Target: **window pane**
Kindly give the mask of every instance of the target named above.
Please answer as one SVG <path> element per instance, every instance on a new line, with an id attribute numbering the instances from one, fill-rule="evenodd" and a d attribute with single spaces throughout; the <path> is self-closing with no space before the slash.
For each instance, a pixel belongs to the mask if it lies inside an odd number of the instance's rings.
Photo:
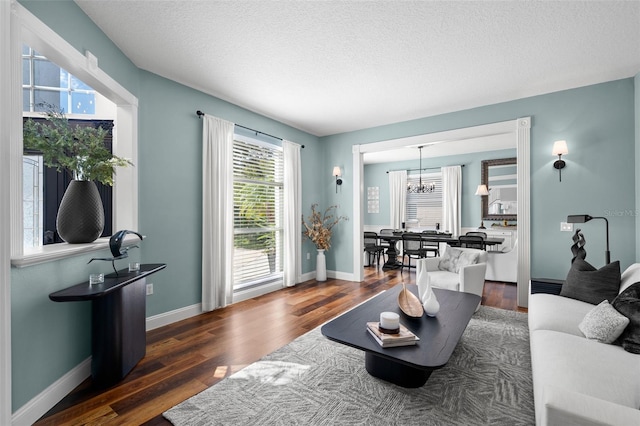
<path id="1" fill-rule="evenodd" d="M 23 59 L 22 62 L 22 77 L 23 75 L 22 84 L 25 85 L 31 85 L 30 70 L 30 62 L 32 62 L 28 59 Z"/>
<path id="2" fill-rule="evenodd" d="M 60 88 L 60 67 L 59 67 L 53 63 L 46 60 L 34 60 L 34 84 L 38 86 L 42 86 Z"/>
<path id="3" fill-rule="evenodd" d="M 22 54 L 23 56 L 27 56 L 30 55 L 30 47 L 26 45 L 23 44 L 22 47 Z"/>
<path id="4" fill-rule="evenodd" d="M 71 94 L 71 101 L 72 103 L 70 111 L 75 114 L 95 114 L 95 96 L 96 95 L 92 94 L 73 92 Z"/>
<path id="5" fill-rule="evenodd" d="M 23 111 L 27 111 L 27 112 L 31 110 L 30 99 L 30 92 L 32 92 L 28 89 L 23 89 Z"/>
<path id="6" fill-rule="evenodd" d="M 60 101 L 60 92 L 56 91 L 39 90 L 35 90 L 34 103 L 35 101 L 34 111 L 39 112 L 46 112 L 48 108 L 42 103 L 51 105 L 55 108 L 61 108 Z"/>
<path id="7" fill-rule="evenodd" d="M 74 90 L 87 90 L 92 91 L 93 89 L 89 86 L 76 77 L 72 75 L 71 76 L 70 88 Z"/>

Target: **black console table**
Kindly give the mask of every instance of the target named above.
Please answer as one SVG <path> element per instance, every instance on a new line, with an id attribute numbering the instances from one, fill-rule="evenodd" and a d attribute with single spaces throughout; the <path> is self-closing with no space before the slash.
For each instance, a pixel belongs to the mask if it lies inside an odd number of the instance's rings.
<path id="1" fill-rule="evenodd" d="M 92 301 L 92 379 L 97 386 L 102 387 L 113 385 L 124 378 L 146 353 L 146 277 L 165 268 L 167 264 L 140 264 L 140 271 L 130 272 L 126 269 L 105 276 L 104 283 L 89 285 L 88 281 L 50 294 L 49 298 L 54 302 Z"/>

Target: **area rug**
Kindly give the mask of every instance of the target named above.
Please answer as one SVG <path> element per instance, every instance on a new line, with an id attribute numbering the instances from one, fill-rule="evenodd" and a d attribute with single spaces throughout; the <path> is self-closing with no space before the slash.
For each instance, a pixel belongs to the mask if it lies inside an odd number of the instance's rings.
<path id="1" fill-rule="evenodd" d="M 415 389 L 402 388 L 371 376 L 364 370 L 364 352 L 330 341 L 322 336 L 318 327 L 208 389 L 165 412 L 163 416 L 177 426 L 188 425 L 479 425 L 534 425 L 534 412 L 527 314 L 482 306 L 474 315 L 449 362 L 444 368 L 435 371 L 423 387 Z"/>

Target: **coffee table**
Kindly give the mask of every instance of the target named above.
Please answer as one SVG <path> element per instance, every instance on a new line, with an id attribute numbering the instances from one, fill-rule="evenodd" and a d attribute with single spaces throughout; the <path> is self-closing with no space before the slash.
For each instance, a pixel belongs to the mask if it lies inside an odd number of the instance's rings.
<path id="1" fill-rule="evenodd" d="M 365 352 L 365 368 L 371 375 L 403 387 L 412 388 L 424 386 L 432 372 L 445 366 L 459 341 L 481 299 L 479 295 L 434 288 L 433 290 L 440 304 L 440 310 L 435 317 L 427 317 L 425 313 L 421 318 L 412 318 L 402 313 L 398 305 L 397 298 L 402 286 L 397 285 L 323 325 L 321 329 L 322 334 L 329 339 L 361 350 Z M 379 314 L 384 311 L 400 313 L 400 322 L 420 338 L 417 345 L 387 348 L 382 348 L 373 338 L 366 329 L 366 322 L 379 321 Z M 417 285 L 408 285 L 407 289 L 417 295 Z"/>

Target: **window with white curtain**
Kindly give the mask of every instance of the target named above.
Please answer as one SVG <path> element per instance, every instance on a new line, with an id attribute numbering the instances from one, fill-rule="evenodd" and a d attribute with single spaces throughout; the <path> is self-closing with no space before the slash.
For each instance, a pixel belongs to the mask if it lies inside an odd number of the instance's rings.
<path id="1" fill-rule="evenodd" d="M 283 280 L 283 179 L 284 164 L 282 148 L 274 145 L 242 136 L 236 135 L 233 150 L 234 186 L 234 253 L 233 257 L 234 291 Z"/>
<path id="2" fill-rule="evenodd" d="M 407 193 L 406 218 L 407 222 L 412 221 L 416 226 L 423 227 L 434 227 L 438 224 L 442 224 L 442 195 L 443 191 L 442 184 L 442 175 L 440 171 L 436 173 L 422 173 L 422 183 L 434 183 L 435 187 L 434 191 L 429 193 Z M 420 183 L 420 174 L 407 175 L 407 183 L 416 186 Z"/>

